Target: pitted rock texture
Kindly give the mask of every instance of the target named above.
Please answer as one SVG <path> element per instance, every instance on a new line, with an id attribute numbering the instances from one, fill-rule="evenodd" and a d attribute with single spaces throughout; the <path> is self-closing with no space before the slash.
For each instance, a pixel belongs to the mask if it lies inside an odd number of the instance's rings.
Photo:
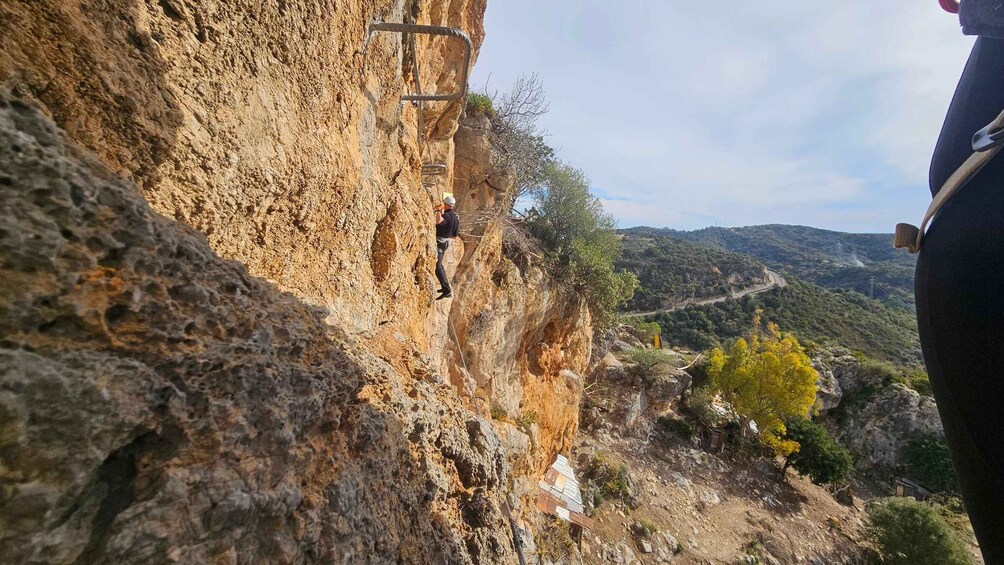
<path id="1" fill-rule="evenodd" d="M 252 275 L 266 278 L 309 302 L 327 306 L 330 319 L 352 333 L 372 336 L 402 334 L 408 342 L 388 341 L 389 355 L 404 355 L 425 342 L 424 323 L 432 304 L 435 258 L 432 205 L 449 184 L 427 189 L 420 182 L 420 165 L 440 155 L 449 156 L 462 102 L 431 102 L 424 105 L 428 144 L 419 148 L 416 106 L 400 103 L 400 96 L 415 89 L 410 72 L 416 59 L 399 33 L 366 33 L 370 22 L 402 22 L 410 11 L 418 23 L 456 26 L 466 31 L 475 43 L 474 61 L 483 36 L 484 0 L 291 0 L 270 4 L 245 0 L 146 0 L 125 3 L 100 0 L 13 0 L 0 3 L 0 79 L 42 107 L 70 137 L 98 155 L 111 169 L 139 183 L 154 210 L 203 232 L 218 255 L 244 263 Z M 421 37 L 417 43 L 424 93 L 453 92 L 460 88 L 462 44 L 454 39 Z"/>
<path id="2" fill-rule="evenodd" d="M 13 375 L 4 408 L 21 455 L 52 428 L 57 439 L 38 468 L 65 465 L 70 476 L 49 484 L 29 472 L 14 472 L 24 519 L 1 534 L 18 546 L 16 558 L 38 550 L 37 560 L 100 560 L 205 562 L 304 561 L 507 562 L 513 555 L 498 510 L 501 493 L 515 484 L 530 497 L 540 471 L 573 439 L 592 332 L 586 307 L 537 268 L 515 265 L 504 253 L 498 223 L 473 223 L 481 211 L 495 210 L 504 176 L 462 186 L 481 197 L 464 204 L 458 182 L 491 156 L 470 146 L 480 132 L 454 137 L 463 109 L 462 101 L 424 104 L 425 143 L 419 143 L 418 108 L 399 99 L 416 88 L 411 72 L 417 60 L 426 94 L 460 89 L 461 42 L 419 36 L 417 54 L 400 34 L 366 32 L 371 22 L 406 20 L 461 28 L 472 37 L 475 57 L 482 40 L 485 0 L 289 0 L 281 2 L 162 0 L 117 3 L 100 0 L 15 0 L 0 3 L 0 82 L 42 111 L 109 170 L 48 134 L 31 134 L 81 166 L 91 181 L 72 181 L 69 204 L 49 210 L 44 196 L 18 196 L 2 213 L 45 223 L 45 233 L 5 225 L 3 311 L 8 320 L 0 346 L 11 351 L 10 366 L 50 367 L 36 380 Z M 458 193 L 463 232 L 446 261 L 458 289 L 453 300 L 435 302 L 433 205 L 447 189 Z M 60 461 L 57 447 L 83 439 L 68 430 L 96 427 L 83 462 Z M 49 394 L 22 388 L 47 379 L 64 391 L 45 414 L 26 400 Z M 67 183 L 58 154 L 31 173 L 41 182 Z M 105 468 L 130 477 L 117 495 L 105 507 Z M 426 188 L 420 180 L 421 164 L 447 164 L 447 174 Z M 138 530 L 122 531 L 123 518 L 132 516 L 152 540 L 138 550 Z M 499 410 L 505 415 L 482 433 L 460 433 Z M 93 426 L 81 411 L 103 409 Z M 120 361 L 136 364 L 134 383 Z M 12 356 L 38 354 L 43 363 Z M 113 406 L 79 401 L 99 397 Z M 119 185 L 116 174 L 139 187 Z"/>
<path id="3" fill-rule="evenodd" d="M 509 470 L 501 443 L 492 426 L 458 404 L 455 393 L 417 353 L 399 368 L 376 357 L 325 320 L 328 314 L 215 254 L 203 236 L 151 209 L 137 190 L 65 139 L 58 129 L 18 99 L 0 93 L 0 493 L 0 563 L 515 563 L 509 529 L 500 509 Z"/>

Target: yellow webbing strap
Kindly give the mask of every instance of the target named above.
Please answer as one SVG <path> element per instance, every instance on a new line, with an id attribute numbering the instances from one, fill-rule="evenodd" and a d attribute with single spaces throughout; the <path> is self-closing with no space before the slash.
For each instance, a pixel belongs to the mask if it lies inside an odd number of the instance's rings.
<path id="1" fill-rule="evenodd" d="M 1002 149 L 1002 145 L 996 145 L 984 151 L 976 151 L 948 178 L 932 201 L 919 228 L 913 225 L 904 223 L 897 224 L 894 237 L 894 248 L 905 248 L 911 253 L 919 252 L 926 227 L 947 201 L 975 175 Z M 988 131 L 994 131 L 1004 128 L 1004 110 L 988 127 Z"/>

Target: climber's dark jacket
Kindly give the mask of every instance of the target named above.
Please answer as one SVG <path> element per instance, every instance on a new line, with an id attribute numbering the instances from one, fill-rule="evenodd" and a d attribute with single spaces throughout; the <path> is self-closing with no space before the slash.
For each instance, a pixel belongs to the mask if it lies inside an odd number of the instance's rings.
<path id="1" fill-rule="evenodd" d="M 999 336 L 1004 320 L 1004 154 L 998 154 L 939 210 L 923 240 L 916 271 L 916 306 L 923 353 L 963 498 L 986 564 L 1004 564 L 1004 407 L 1004 343 Z M 949 108 L 930 168 L 931 192 L 936 194 L 952 173 L 973 153 L 972 135 L 992 121 L 1004 108 L 1004 0 L 963 0 L 959 9 L 964 34 L 979 35 Z"/>
<path id="2" fill-rule="evenodd" d="M 437 239 L 444 238 L 448 239 L 457 237 L 459 228 L 459 219 L 453 209 L 447 209 L 442 213 L 443 221 L 436 225 L 436 235 Z"/>
<path id="3" fill-rule="evenodd" d="M 962 27 L 963 33 L 967 35 L 976 35 L 993 38 L 1004 39 L 1004 0 L 965 0 L 960 3 L 959 16 Z"/>

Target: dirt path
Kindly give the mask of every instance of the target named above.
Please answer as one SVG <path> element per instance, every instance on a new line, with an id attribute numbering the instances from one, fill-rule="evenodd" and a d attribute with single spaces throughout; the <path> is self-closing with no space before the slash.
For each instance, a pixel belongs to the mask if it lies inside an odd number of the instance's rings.
<path id="1" fill-rule="evenodd" d="M 683 303 L 668 309 L 663 309 L 645 312 L 626 313 L 624 316 L 629 318 L 640 317 L 645 317 L 662 312 L 670 312 L 691 307 L 717 303 L 730 299 L 739 299 L 745 296 L 758 294 L 769 291 L 775 288 L 782 288 L 787 286 L 786 280 L 778 273 L 767 269 L 766 273 L 770 281 L 761 285 L 756 285 L 730 294 L 703 300 Z"/>

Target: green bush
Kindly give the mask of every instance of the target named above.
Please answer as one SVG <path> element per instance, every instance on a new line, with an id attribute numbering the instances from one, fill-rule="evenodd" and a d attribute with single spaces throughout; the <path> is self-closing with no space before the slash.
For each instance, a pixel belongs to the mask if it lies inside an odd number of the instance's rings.
<path id="1" fill-rule="evenodd" d="M 659 531 L 657 526 L 653 523 L 640 517 L 637 521 L 632 524 L 631 530 L 634 535 L 640 538 L 650 538 L 655 533 Z"/>
<path id="2" fill-rule="evenodd" d="M 527 411 L 521 412 L 521 414 L 517 422 L 519 425 L 519 427 L 525 430 L 529 430 L 530 426 L 536 422 L 536 416 L 533 412 Z"/>
<path id="3" fill-rule="evenodd" d="M 713 407 L 714 391 L 708 386 L 692 388 L 686 399 L 685 407 L 688 413 L 692 416 L 700 423 L 706 426 L 711 427 L 716 426 L 721 418 L 721 416 Z"/>
<path id="4" fill-rule="evenodd" d="M 919 481 L 926 486 L 938 492 L 958 490 L 956 477 L 947 444 L 942 438 L 934 435 L 928 435 L 912 439 L 908 444 L 906 454 L 907 467 L 910 477 Z"/>
<path id="5" fill-rule="evenodd" d="M 628 359 L 632 362 L 638 364 L 643 370 L 648 371 L 663 367 L 670 368 L 676 359 L 670 355 L 666 351 L 655 349 L 643 348 L 629 350 Z"/>
<path id="6" fill-rule="evenodd" d="M 674 434 L 684 439 L 689 439 L 693 437 L 695 432 L 694 426 L 686 420 L 669 416 L 660 416 L 657 421 L 658 426 L 664 431 Z"/>
<path id="7" fill-rule="evenodd" d="M 885 563 L 893 565 L 972 565 L 972 560 L 961 541 L 934 508 L 909 498 L 887 498 L 868 505 L 868 534 L 877 545 Z"/>
<path id="8" fill-rule="evenodd" d="M 930 383 L 929 378 L 926 372 L 918 370 L 907 373 L 906 377 L 908 386 L 918 392 L 919 394 L 930 397 L 934 396 L 932 387 Z"/>
<path id="9" fill-rule="evenodd" d="M 614 270 L 614 262 L 620 252 L 620 244 L 612 217 L 604 213 L 601 202 L 590 193 L 588 181 L 581 170 L 556 161 L 546 164 L 543 184 L 531 193 L 534 205 L 527 213 L 526 227 L 529 233 L 540 242 L 557 279 L 583 296 L 589 306 L 595 327 L 602 330 L 612 325 L 616 308 L 632 298 L 638 285 L 637 278 L 631 273 Z"/>
<path id="10" fill-rule="evenodd" d="M 651 345 L 655 337 L 661 335 L 661 326 L 655 322 L 651 322 L 635 321 L 632 325 L 634 330 L 640 341 L 647 344 Z"/>
<path id="11" fill-rule="evenodd" d="M 535 543 L 539 555 L 553 562 L 562 562 L 567 557 L 574 554 L 575 544 L 571 537 L 568 524 L 560 520 L 546 518 L 541 531 L 535 533 Z"/>
<path id="12" fill-rule="evenodd" d="M 627 498 L 630 494 L 628 471 L 626 466 L 608 461 L 601 455 L 597 454 L 590 462 L 584 475 L 594 489 L 594 505 L 598 507 L 604 499 L 615 498 Z"/>
<path id="13" fill-rule="evenodd" d="M 786 458 L 782 473 L 791 465 L 801 474 L 810 477 L 813 483 L 820 485 L 845 480 L 853 469 L 853 461 L 850 452 L 834 440 L 823 426 L 817 424 L 806 418 L 790 418 L 785 421 L 786 428 L 785 439 L 796 441 L 799 445 L 798 451 L 791 454 Z"/>
<path id="14" fill-rule="evenodd" d="M 469 113 L 482 113 L 490 116 L 494 116 L 494 108 L 492 100 L 488 95 L 479 93 L 472 93 L 467 95 L 467 108 Z"/>

